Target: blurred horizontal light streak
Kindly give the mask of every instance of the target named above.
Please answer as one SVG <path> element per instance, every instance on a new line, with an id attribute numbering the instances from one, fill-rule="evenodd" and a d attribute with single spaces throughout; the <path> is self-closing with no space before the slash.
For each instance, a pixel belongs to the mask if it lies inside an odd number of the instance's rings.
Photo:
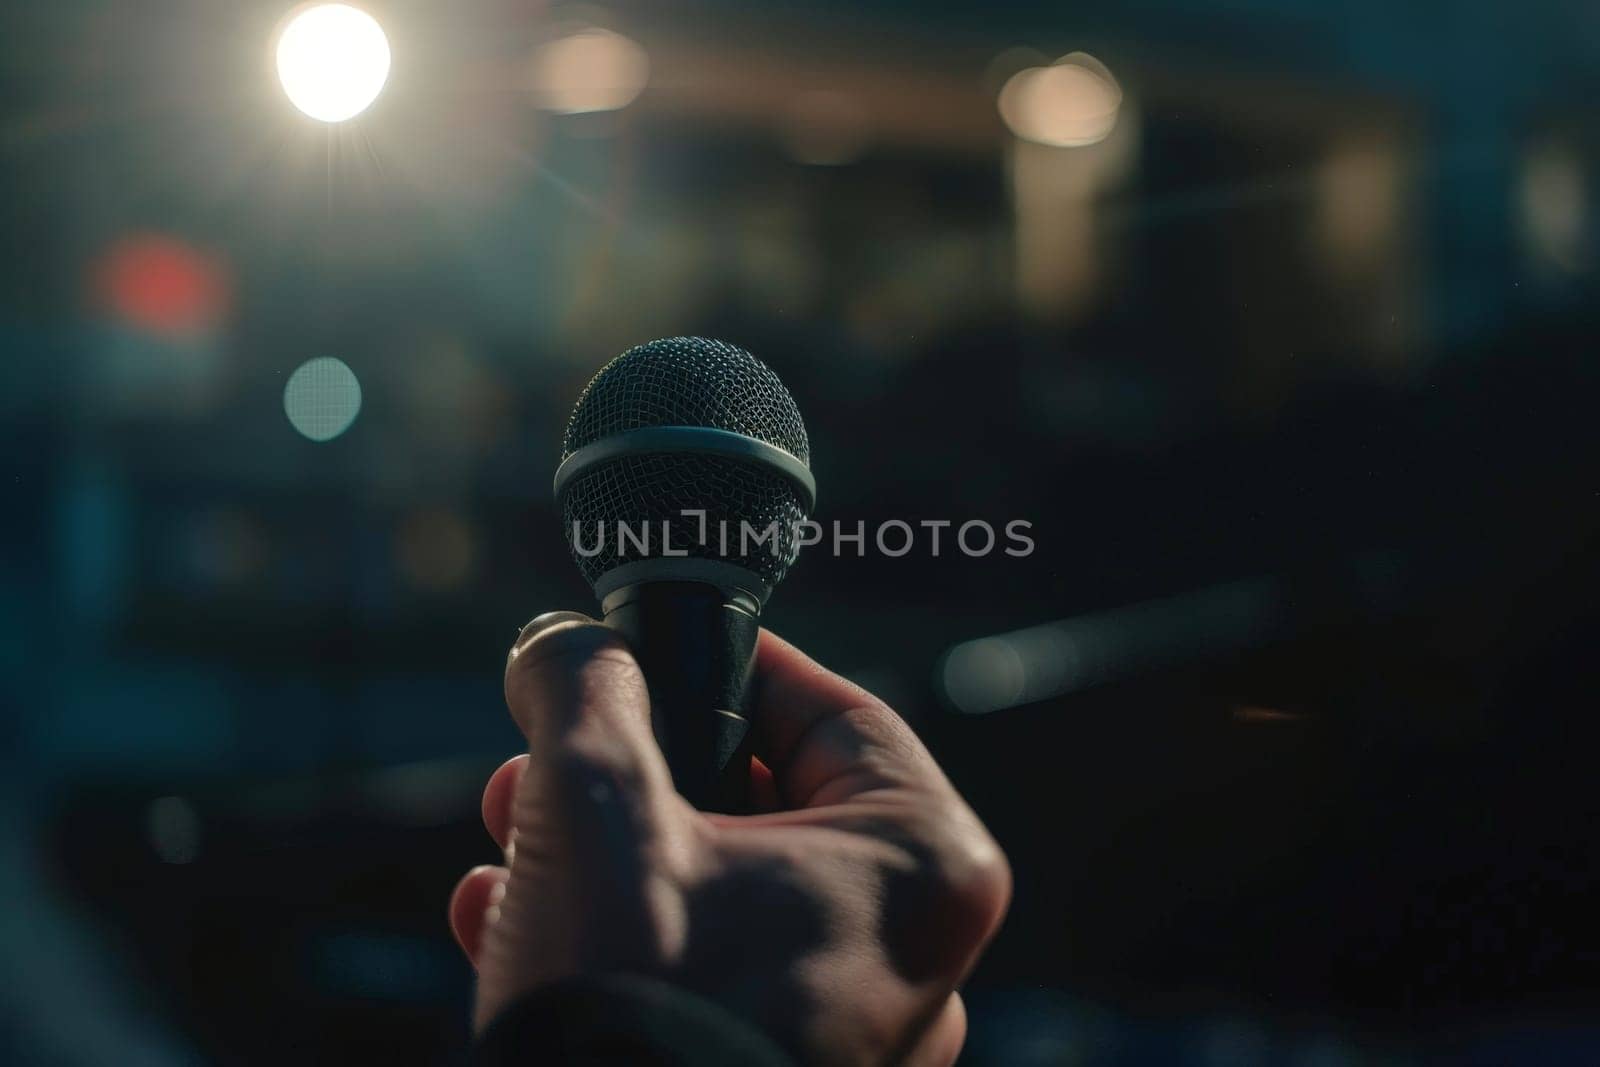
<path id="1" fill-rule="evenodd" d="M 1286 615 L 1279 581 L 1271 578 L 1256 578 L 1218 585 L 1193 592 L 968 641 L 952 647 L 943 658 L 935 681 L 949 705 L 966 714 L 984 714 L 1088 689 L 1140 671 L 1164 668 L 1244 648 L 1263 640 L 1279 628 Z"/>

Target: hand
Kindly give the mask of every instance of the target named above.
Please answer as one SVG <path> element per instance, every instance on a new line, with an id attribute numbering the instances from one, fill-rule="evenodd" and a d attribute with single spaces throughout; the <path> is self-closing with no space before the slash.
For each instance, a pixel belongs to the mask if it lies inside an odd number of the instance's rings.
<path id="1" fill-rule="evenodd" d="M 751 716 L 756 732 L 752 787 L 763 813 L 736 817 L 699 813 L 677 794 L 651 730 L 646 685 L 625 643 L 606 627 L 573 613 L 556 613 L 531 622 L 510 654 L 504 683 L 508 705 L 530 748 L 491 776 L 482 803 L 488 833 L 506 850 L 506 867 L 477 867 L 460 881 L 449 908 L 455 934 L 480 974 L 474 1021 L 480 1029 L 511 1001 L 545 983 L 577 975 L 625 972 L 656 977 L 699 993 L 752 1022 L 806 1063 L 950 1065 L 961 1048 L 967 1023 L 957 988 L 996 929 L 1010 900 L 1010 872 L 1001 851 L 908 726 L 882 702 L 765 631 L 758 647 Z"/>

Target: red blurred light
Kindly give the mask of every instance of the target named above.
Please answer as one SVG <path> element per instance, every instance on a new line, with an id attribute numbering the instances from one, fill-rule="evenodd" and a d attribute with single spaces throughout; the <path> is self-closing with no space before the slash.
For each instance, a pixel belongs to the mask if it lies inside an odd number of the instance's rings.
<path id="1" fill-rule="evenodd" d="M 177 239 L 157 234 L 143 234 L 123 238 L 106 249 L 92 266 L 92 285 L 97 303 L 118 318 L 139 329 L 169 338 L 187 338 L 213 331 L 226 313 L 232 290 L 225 267 L 213 257 Z"/>

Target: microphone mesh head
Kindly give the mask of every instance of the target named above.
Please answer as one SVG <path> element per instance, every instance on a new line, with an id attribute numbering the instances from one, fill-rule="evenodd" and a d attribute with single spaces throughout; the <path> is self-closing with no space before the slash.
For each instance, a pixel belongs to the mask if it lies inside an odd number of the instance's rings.
<path id="1" fill-rule="evenodd" d="M 657 426 L 705 427 L 738 433 L 777 446 L 809 464 L 809 441 L 798 409 L 779 377 L 749 352 L 722 341 L 700 338 L 667 338 L 635 347 L 610 362 L 597 373 L 579 397 L 565 434 L 563 459 L 585 445 L 628 430 Z"/>
<path id="2" fill-rule="evenodd" d="M 562 494 L 563 526 L 575 560 L 591 585 L 616 566 L 662 555 L 662 523 L 670 525 L 672 552 L 737 565 L 773 587 L 782 578 L 797 555 L 796 525 L 807 517 L 805 500 L 793 482 L 769 467 L 727 456 L 684 452 L 649 452 L 623 455 L 583 472 L 569 483 Z M 778 377 L 750 353 L 725 342 L 700 338 L 669 338 L 632 348 L 602 368 L 581 394 L 567 427 L 562 460 L 585 446 L 631 430 L 663 426 L 708 428 L 736 433 L 773 445 L 809 464 L 809 444 L 798 408 Z M 642 553 L 632 543 L 622 552 L 617 525 L 650 532 L 649 548 Z M 703 539 L 699 517 L 684 512 L 705 512 Z M 603 548 L 593 551 L 603 530 Z M 572 543 L 576 532 L 584 551 Z M 753 532 L 741 537 L 743 523 Z"/>

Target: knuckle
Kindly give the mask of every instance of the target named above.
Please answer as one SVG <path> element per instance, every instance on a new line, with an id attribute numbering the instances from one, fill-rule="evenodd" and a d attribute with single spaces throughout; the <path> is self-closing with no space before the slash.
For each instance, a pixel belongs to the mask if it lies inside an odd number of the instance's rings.
<path id="1" fill-rule="evenodd" d="M 627 745 L 607 736 L 587 732 L 566 739 L 552 755 L 550 765 L 554 784 L 568 804 L 589 805 L 604 805 L 637 795 L 644 784 L 642 771 Z"/>
<path id="2" fill-rule="evenodd" d="M 932 839 L 924 856 L 923 873 L 942 912 L 948 915 L 961 927 L 973 931 L 977 937 L 986 938 L 997 929 L 1009 906 L 1012 892 L 1012 872 L 1007 858 L 995 840 L 972 813 L 963 806 L 961 812 L 948 814 L 931 827 Z"/>

